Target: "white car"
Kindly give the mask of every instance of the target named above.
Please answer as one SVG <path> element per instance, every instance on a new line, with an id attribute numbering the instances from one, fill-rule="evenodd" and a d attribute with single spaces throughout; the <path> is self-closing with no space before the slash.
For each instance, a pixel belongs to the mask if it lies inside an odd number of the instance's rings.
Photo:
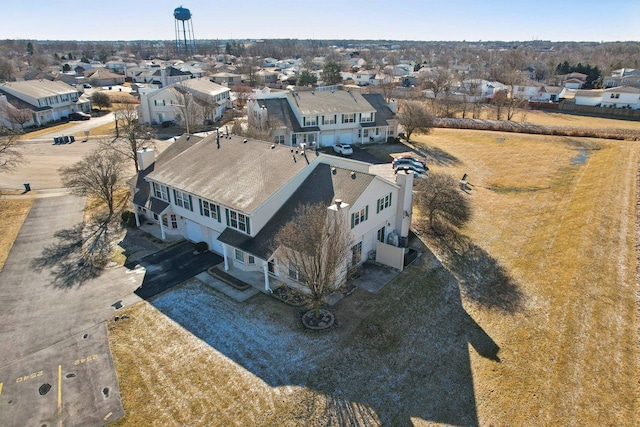
<path id="1" fill-rule="evenodd" d="M 348 144 L 346 144 L 338 143 L 333 146 L 333 151 L 336 153 L 343 155 L 352 155 L 353 151 L 352 147 Z"/>

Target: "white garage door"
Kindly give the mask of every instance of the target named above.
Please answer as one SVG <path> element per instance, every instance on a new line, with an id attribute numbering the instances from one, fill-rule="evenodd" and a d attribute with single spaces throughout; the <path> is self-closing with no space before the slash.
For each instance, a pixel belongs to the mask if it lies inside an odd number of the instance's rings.
<path id="1" fill-rule="evenodd" d="M 193 242 L 198 242 L 203 241 L 202 234 L 201 226 L 195 222 L 185 219 L 185 234 L 187 239 Z"/>
<path id="2" fill-rule="evenodd" d="M 352 135 L 353 135 L 351 131 L 347 132 L 342 132 L 340 135 L 340 143 L 347 144 L 351 144 L 352 142 Z"/>
<path id="3" fill-rule="evenodd" d="M 323 147 L 329 147 L 334 145 L 334 135 L 335 134 L 331 133 L 329 134 L 325 134 L 321 135 L 321 141 L 320 146 Z"/>

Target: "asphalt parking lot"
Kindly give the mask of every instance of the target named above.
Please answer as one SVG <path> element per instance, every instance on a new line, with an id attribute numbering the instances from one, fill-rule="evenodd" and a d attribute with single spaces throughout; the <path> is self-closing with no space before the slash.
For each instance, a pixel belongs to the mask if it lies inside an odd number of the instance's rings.
<path id="1" fill-rule="evenodd" d="M 120 401 L 120 391 L 108 344 L 106 324 L 102 323 L 26 357 L 18 360 L 0 369 L 0 426 L 95 426 L 104 425 L 123 416 L 124 411 Z"/>

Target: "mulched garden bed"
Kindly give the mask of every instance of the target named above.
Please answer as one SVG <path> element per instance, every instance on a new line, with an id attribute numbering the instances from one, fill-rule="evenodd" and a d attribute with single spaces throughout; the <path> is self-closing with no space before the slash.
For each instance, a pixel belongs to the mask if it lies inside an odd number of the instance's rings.
<path id="1" fill-rule="evenodd" d="M 295 307 L 299 307 L 303 306 L 307 303 L 307 299 L 304 294 L 300 292 L 290 288 L 287 286 L 281 286 L 272 291 L 272 296 L 287 304 Z"/>
<path id="2" fill-rule="evenodd" d="M 208 269 L 208 273 L 214 277 L 231 286 L 239 290 L 243 291 L 248 289 L 252 287 L 251 285 L 223 271 L 216 267 L 212 267 Z"/>

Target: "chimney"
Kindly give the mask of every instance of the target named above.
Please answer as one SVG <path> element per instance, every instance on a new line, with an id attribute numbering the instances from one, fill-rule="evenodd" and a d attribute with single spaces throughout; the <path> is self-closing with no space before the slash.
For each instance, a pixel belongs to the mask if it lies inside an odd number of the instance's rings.
<path id="1" fill-rule="evenodd" d="M 397 104 L 395 100 L 393 98 L 389 103 L 388 105 L 392 113 L 396 114 L 397 112 Z"/>
<path id="2" fill-rule="evenodd" d="M 400 237 L 407 237 L 409 233 L 409 229 L 411 225 L 412 214 L 413 196 L 412 192 L 414 176 L 413 171 L 405 171 L 408 173 L 398 173 L 396 176 L 396 182 L 400 187 L 396 200 L 397 205 L 396 210 L 396 221 L 395 228 Z"/>
<path id="3" fill-rule="evenodd" d="M 143 171 L 153 164 L 155 160 L 155 150 L 144 147 L 144 148 L 138 151 L 137 150 L 138 170 Z"/>

